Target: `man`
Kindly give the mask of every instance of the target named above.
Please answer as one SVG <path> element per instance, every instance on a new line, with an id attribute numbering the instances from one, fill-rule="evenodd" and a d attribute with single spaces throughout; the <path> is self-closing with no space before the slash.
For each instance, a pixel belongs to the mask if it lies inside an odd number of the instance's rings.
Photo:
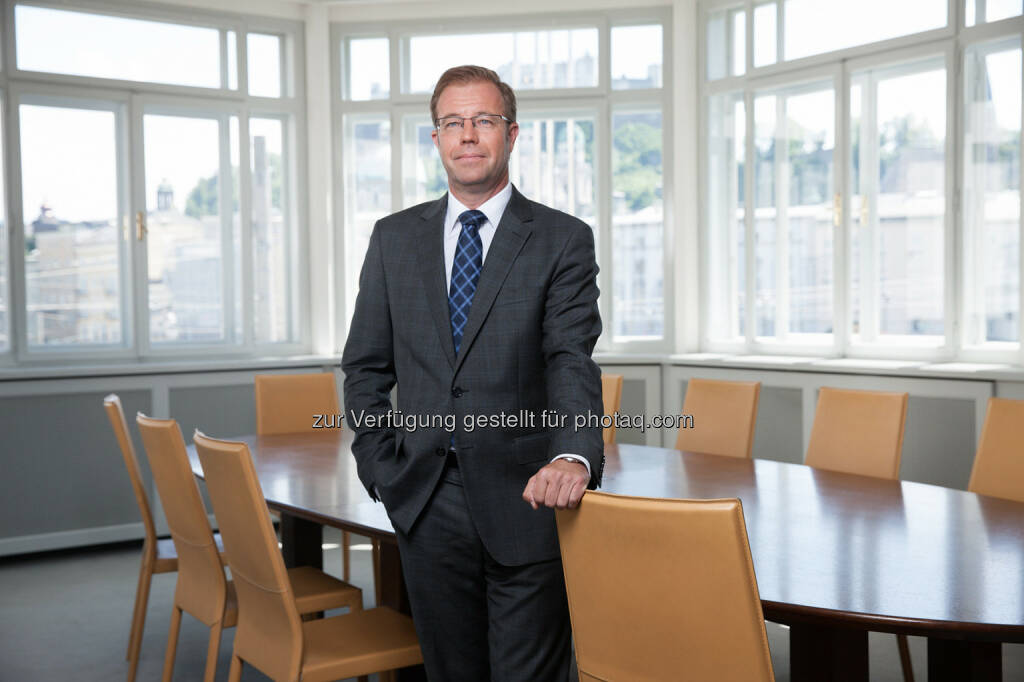
<path id="1" fill-rule="evenodd" d="M 429 678 L 432 682 L 559 681 L 568 677 L 570 654 L 569 622 L 553 509 L 575 507 L 587 487 L 597 487 L 603 469 L 603 443 L 598 424 L 578 428 L 577 416 L 602 415 L 600 371 L 590 357 L 600 330 L 593 234 L 580 220 L 528 200 L 509 184 L 508 163 L 518 133 L 514 92 L 490 69 L 466 66 L 450 69 L 439 79 L 431 100 L 433 138 L 448 176 L 448 195 L 379 220 L 371 235 L 343 361 L 346 414 L 356 434 L 352 448 L 362 483 L 384 503 L 396 531 L 408 592 Z M 396 382 L 399 420 L 380 419 L 391 411 L 390 393 Z"/>

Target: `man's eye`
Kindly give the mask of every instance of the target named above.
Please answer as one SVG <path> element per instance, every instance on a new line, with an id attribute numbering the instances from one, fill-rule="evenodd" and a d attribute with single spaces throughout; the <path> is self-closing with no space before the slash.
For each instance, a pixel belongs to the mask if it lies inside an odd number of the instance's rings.
<path id="1" fill-rule="evenodd" d="M 458 128 L 463 127 L 461 121 L 456 121 L 452 120 L 444 123 L 443 125 L 444 129 L 449 130 L 454 130 Z"/>
<path id="2" fill-rule="evenodd" d="M 490 118 L 480 118 L 476 123 L 477 126 L 487 129 L 494 126 L 494 121 Z"/>

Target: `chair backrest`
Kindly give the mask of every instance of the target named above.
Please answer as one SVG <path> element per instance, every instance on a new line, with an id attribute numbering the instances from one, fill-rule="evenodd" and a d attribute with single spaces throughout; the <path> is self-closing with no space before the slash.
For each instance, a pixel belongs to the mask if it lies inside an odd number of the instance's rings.
<path id="1" fill-rule="evenodd" d="M 977 493 L 1024 502 L 1024 401 L 1001 398 L 990 398 L 981 437 L 972 470 L 968 490 Z"/>
<path id="2" fill-rule="evenodd" d="M 301 623 L 288 577 L 248 448 L 245 444 L 209 438 L 197 431 L 194 440 L 221 533 L 239 604 L 239 619 L 234 641 L 234 653 L 274 679 L 298 679 L 303 647 Z"/>
<path id="3" fill-rule="evenodd" d="M 580 680 L 620 682 L 634 681 L 714 680 L 718 682 L 766 682 L 774 680 L 765 628 L 740 500 L 693 500 L 637 498 L 587 491 L 577 510 L 559 510 L 556 515 Z"/>
<path id="4" fill-rule="evenodd" d="M 157 538 L 154 521 L 147 494 L 143 485 L 141 472 L 135 449 L 130 437 L 121 402 L 117 394 L 109 394 L 104 399 L 104 408 L 112 427 L 122 454 L 140 512 L 146 536 L 147 546 L 155 553 Z"/>
<path id="5" fill-rule="evenodd" d="M 805 463 L 818 468 L 895 480 L 899 475 L 908 393 L 850 390 L 821 387 Z"/>
<path id="6" fill-rule="evenodd" d="M 604 415 L 613 415 L 620 410 L 621 404 L 621 394 L 623 382 L 623 375 L 618 375 L 602 374 L 602 392 Z M 616 429 L 614 423 L 612 425 L 603 429 L 603 443 L 608 444 L 615 443 L 615 433 Z"/>
<path id="7" fill-rule="evenodd" d="M 290 375 L 255 375 L 255 397 L 258 435 L 305 432 L 312 430 L 315 415 L 336 415 L 340 413 L 334 373 L 315 373 Z"/>
<path id="8" fill-rule="evenodd" d="M 751 458 L 759 402 L 760 382 L 741 382 L 691 378 L 687 383 L 683 414 L 693 417 L 692 428 L 680 428 L 676 443 L 677 449 L 695 452 L 744 458 Z"/>
<path id="9" fill-rule="evenodd" d="M 175 603 L 208 626 L 221 620 L 227 595 L 226 580 L 206 511 L 188 459 L 185 445 L 177 422 L 172 419 L 154 419 L 139 413 L 136 419 L 178 557 L 178 579 L 175 596 Z"/>

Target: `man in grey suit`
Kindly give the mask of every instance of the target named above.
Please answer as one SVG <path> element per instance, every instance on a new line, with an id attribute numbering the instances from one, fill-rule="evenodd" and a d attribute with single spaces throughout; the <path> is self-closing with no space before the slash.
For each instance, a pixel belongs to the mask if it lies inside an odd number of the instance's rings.
<path id="1" fill-rule="evenodd" d="M 490 69 L 469 66 L 450 69 L 439 80 L 431 100 L 433 137 L 449 179 L 445 197 L 387 216 L 374 226 L 360 278 L 360 288 L 343 359 L 346 415 L 356 434 L 352 447 L 360 477 L 371 496 L 383 502 L 396 530 L 407 588 L 430 681 L 560 681 L 568 678 L 570 654 L 569 620 L 553 510 L 576 507 L 586 488 L 599 485 L 604 461 L 601 428 L 589 417 L 602 414 L 600 371 L 590 357 L 601 328 L 592 230 L 579 219 L 525 199 L 509 182 L 508 161 L 518 134 L 514 92 Z M 397 413 L 392 413 L 390 392 L 397 383 Z"/>

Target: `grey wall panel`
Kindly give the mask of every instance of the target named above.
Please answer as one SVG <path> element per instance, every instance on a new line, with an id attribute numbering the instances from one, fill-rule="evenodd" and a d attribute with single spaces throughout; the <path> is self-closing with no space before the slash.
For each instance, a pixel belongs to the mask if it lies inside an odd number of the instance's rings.
<path id="1" fill-rule="evenodd" d="M 802 404 L 802 390 L 798 388 L 777 387 L 762 385 L 759 398 L 759 404 L 753 448 L 753 457 L 802 464 L 804 457 L 802 437 L 803 429 Z"/>
<path id="2" fill-rule="evenodd" d="M 106 390 L 82 393 L 20 396 L 0 399 L 0 460 L 4 468 L 0 479 L 0 538 L 140 522 L 141 518 L 117 443 L 102 405 Z M 150 390 L 119 391 L 137 449 L 141 445 L 131 425 L 136 411 L 151 411 Z M 145 462 L 140 463 L 148 476 Z"/>
<path id="3" fill-rule="evenodd" d="M 252 384 L 242 385 L 187 387 L 171 388 L 169 392 L 170 415 L 178 421 L 186 442 L 191 444 L 193 431 L 198 428 L 209 436 L 217 438 L 230 438 L 236 436 L 255 433 L 256 427 L 254 389 Z"/>
<path id="4" fill-rule="evenodd" d="M 621 400 L 620 414 L 627 415 L 631 418 L 635 415 L 646 415 L 648 407 L 646 403 L 645 394 L 646 387 L 644 380 L 624 378 Z M 616 442 L 622 444 L 631 444 L 642 445 L 646 444 L 645 435 L 641 429 L 625 428 L 617 428 L 616 433 Z"/>
<path id="5" fill-rule="evenodd" d="M 975 401 L 966 399 L 925 397 L 911 395 L 909 400 L 900 475 L 901 479 L 934 484 L 952 488 L 966 489 L 970 474 L 977 438 L 975 426 Z"/>

